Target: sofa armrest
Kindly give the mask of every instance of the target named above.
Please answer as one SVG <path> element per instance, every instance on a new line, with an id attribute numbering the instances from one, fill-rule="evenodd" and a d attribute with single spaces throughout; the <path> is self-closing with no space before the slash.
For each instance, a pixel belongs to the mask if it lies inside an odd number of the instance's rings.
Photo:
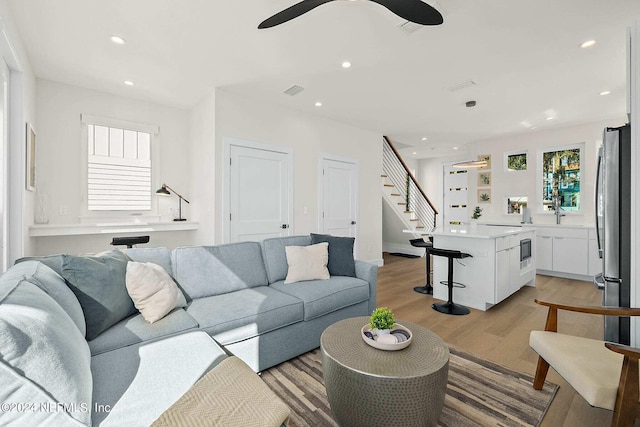
<path id="1" fill-rule="evenodd" d="M 367 281 L 369 284 L 369 291 L 370 295 L 369 300 L 369 313 L 373 312 L 376 307 L 377 284 L 378 266 L 374 264 L 358 260 L 355 261 L 356 273 L 356 277 L 363 280 Z"/>

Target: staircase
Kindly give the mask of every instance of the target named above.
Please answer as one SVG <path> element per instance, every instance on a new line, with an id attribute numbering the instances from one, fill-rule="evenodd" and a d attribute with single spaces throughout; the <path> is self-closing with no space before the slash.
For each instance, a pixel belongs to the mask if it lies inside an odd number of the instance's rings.
<path id="1" fill-rule="evenodd" d="M 389 139 L 384 135 L 383 156 L 382 193 L 385 201 L 389 204 L 405 226 L 405 230 L 411 230 L 414 232 L 408 234 L 407 238 L 424 236 L 435 228 L 437 211 Z"/>

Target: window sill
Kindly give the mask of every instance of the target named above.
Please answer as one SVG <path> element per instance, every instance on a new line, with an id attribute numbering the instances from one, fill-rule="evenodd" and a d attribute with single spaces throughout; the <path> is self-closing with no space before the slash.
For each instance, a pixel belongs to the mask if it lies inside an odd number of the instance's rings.
<path id="1" fill-rule="evenodd" d="M 160 222 L 146 223 L 142 222 L 134 223 L 83 224 L 53 224 L 33 225 L 29 227 L 29 237 L 35 237 L 67 236 L 78 235 L 95 235 L 125 233 L 140 233 L 196 230 L 200 224 L 196 221 L 187 221 L 175 222 Z"/>

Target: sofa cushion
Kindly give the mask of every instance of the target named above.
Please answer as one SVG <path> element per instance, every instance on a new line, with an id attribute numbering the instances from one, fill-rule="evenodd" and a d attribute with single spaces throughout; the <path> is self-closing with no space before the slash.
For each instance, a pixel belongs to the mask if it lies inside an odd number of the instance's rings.
<path id="1" fill-rule="evenodd" d="M 187 311 L 199 324 L 201 329 L 207 332 L 222 345 L 232 343 L 259 335 L 303 320 L 303 306 L 301 300 L 265 286 L 250 289 L 246 289 L 231 293 L 203 298 L 193 300 Z"/>
<path id="2" fill-rule="evenodd" d="M 90 410 L 92 399 L 92 379 L 90 369 L 90 355 L 87 343 L 74 322 L 59 304 L 44 291 L 35 285 L 24 280 L 17 279 L 9 274 L 0 278 L 0 402 L 49 404 L 61 413 L 57 416 L 28 411 L 3 415 L 2 424 L 27 425 L 39 425 L 48 421 L 55 425 L 90 425 Z M 64 407 L 57 406 L 58 403 L 68 405 Z"/>
<path id="3" fill-rule="evenodd" d="M 288 272 L 285 280 L 285 284 L 295 283 L 295 282 L 311 280 L 327 280 L 330 276 L 327 266 L 328 260 L 328 243 L 324 242 L 316 245 L 302 246 L 287 246 L 285 249 L 288 266 Z"/>
<path id="4" fill-rule="evenodd" d="M 15 262 L 16 265 L 23 262 L 30 261 L 39 261 L 47 266 L 53 270 L 62 277 L 62 266 L 64 255 L 62 254 L 57 254 L 55 255 L 28 257 L 19 258 Z"/>
<path id="5" fill-rule="evenodd" d="M 179 247 L 172 252 L 172 261 L 174 277 L 182 288 L 192 299 L 223 294 L 249 288 L 266 285 L 267 277 L 259 244 L 255 242 L 244 242 L 217 246 Z"/>
<path id="6" fill-rule="evenodd" d="M 207 372 L 227 357 L 225 353 L 205 332 L 193 331 L 168 338 L 137 344 L 98 355 L 91 358 L 91 371 L 93 375 L 93 396 L 94 400 L 92 418 L 93 426 L 148 426 L 185 393 Z"/>
<path id="7" fill-rule="evenodd" d="M 355 238 L 351 237 L 341 237 L 328 235 L 316 234 L 311 233 L 311 244 L 317 244 L 323 242 L 329 243 L 328 252 L 328 270 L 332 276 L 343 276 L 356 277 L 354 251 Z"/>
<path id="8" fill-rule="evenodd" d="M 171 311 L 176 308 L 186 306 L 187 304 L 184 296 L 171 277 L 163 268 L 156 264 L 148 262 L 144 263 L 130 261 L 127 265 L 126 274 L 126 288 L 136 307 L 148 323 L 153 323 L 162 318 Z"/>
<path id="9" fill-rule="evenodd" d="M 173 273 L 171 263 L 171 249 L 164 247 L 158 247 L 156 248 L 129 248 L 125 250 L 122 250 L 132 261 L 144 263 L 145 262 L 150 262 L 161 266 L 168 274 L 172 275 Z"/>
<path id="10" fill-rule="evenodd" d="M 96 355 L 119 348 L 162 337 L 197 328 L 198 324 L 184 309 L 178 308 L 167 315 L 163 318 L 152 324 L 145 321 L 141 314 L 134 315 L 117 323 L 88 343 L 92 355 Z"/>
<path id="11" fill-rule="evenodd" d="M 318 280 L 301 282 L 290 284 L 286 284 L 282 281 L 277 282 L 269 286 L 272 288 L 300 299 L 304 302 L 304 320 L 307 321 L 340 309 L 369 299 L 369 283 L 363 280 L 356 278 L 341 276 L 333 276 L 328 280 Z"/>
<path id="12" fill-rule="evenodd" d="M 117 322 L 137 312 L 133 303 L 127 292 L 125 283 L 126 267 L 129 259 L 122 251 L 115 250 L 92 256 L 80 256 L 64 255 L 62 269 L 62 273 L 81 305 L 85 316 L 87 340 L 91 340 Z"/>
<path id="13" fill-rule="evenodd" d="M 263 240 L 260 244 L 264 261 L 264 263 L 268 278 L 269 284 L 285 279 L 288 271 L 288 267 L 285 250 L 285 246 L 307 246 L 312 243 L 310 236 L 293 236 L 289 237 L 273 238 Z"/>
<path id="14" fill-rule="evenodd" d="M 17 273 L 27 281 L 37 286 L 44 291 L 58 303 L 72 319 L 84 337 L 86 333 L 86 328 L 84 315 L 81 307 L 75 295 L 67 285 L 65 280 L 56 272 L 42 262 L 34 261 L 27 261 L 14 265 L 6 274 L 12 274 L 8 272 Z"/>

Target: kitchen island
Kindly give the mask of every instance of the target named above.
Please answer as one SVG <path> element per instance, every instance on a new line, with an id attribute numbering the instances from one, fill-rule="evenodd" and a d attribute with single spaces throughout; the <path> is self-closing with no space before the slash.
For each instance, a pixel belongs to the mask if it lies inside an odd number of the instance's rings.
<path id="1" fill-rule="evenodd" d="M 454 261 L 453 281 L 465 284 L 464 288 L 454 288 L 453 301 L 458 304 L 485 311 L 514 293 L 524 286 L 535 286 L 535 230 L 524 227 L 502 227 L 478 225 L 457 225 L 438 228 L 432 232 L 434 248 L 457 250 L 472 255 L 472 257 Z M 433 256 L 434 298 L 447 301 L 448 287 L 439 283 L 447 280 L 448 266 L 447 257 Z"/>

